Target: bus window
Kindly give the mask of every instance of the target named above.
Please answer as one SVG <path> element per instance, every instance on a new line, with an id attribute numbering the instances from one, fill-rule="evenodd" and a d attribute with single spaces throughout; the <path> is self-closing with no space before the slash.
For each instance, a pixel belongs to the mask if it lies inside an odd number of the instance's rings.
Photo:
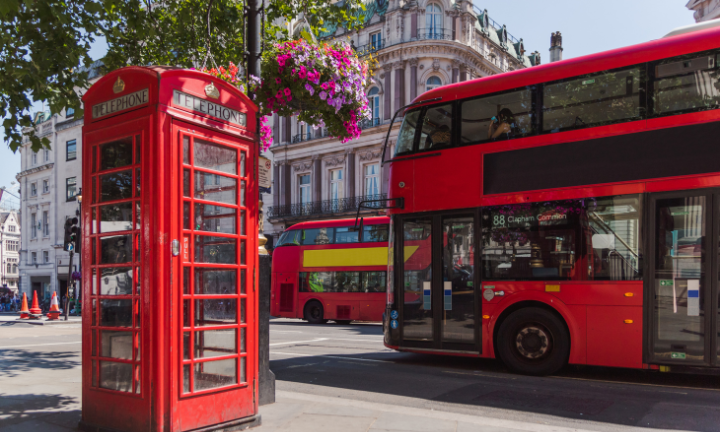
<path id="1" fill-rule="evenodd" d="M 362 291 L 367 293 L 385 292 L 386 288 L 386 272 L 362 272 Z"/>
<path id="2" fill-rule="evenodd" d="M 344 293 L 342 292 L 355 293 L 360 292 L 360 272 L 333 272 L 333 292 Z"/>
<path id="3" fill-rule="evenodd" d="M 421 109 L 417 109 L 407 113 L 404 119 L 399 132 L 398 137 L 395 154 L 399 155 L 411 152 L 413 150 L 416 130 L 417 124 Z"/>
<path id="4" fill-rule="evenodd" d="M 289 230 L 282 233 L 280 237 L 276 246 L 275 247 L 290 245 L 299 245 L 297 237 L 299 230 Z"/>
<path id="5" fill-rule="evenodd" d="M 365 225 L 363 229 L 363 242 L 384 242 L 388 241 L 388 230 L 389 226 L 386 224 L 379 224 L 377 225 Z"/>
<path id="6" fill-rule="evenodd" d="M 719 67 L 720 57 L 717 51 L 712 53 L 696 54 L 676 57 L 658 62 L 654 66 L 655 77 L 652 86 L 653 114 L 657 116 L 677 114 L 708 109 L 716 109 L 720 107 L 720 71 Z"/>
<path id="7" fill-rule="evenodd" d="M 427 107 L 423 118 L 420 137 L 419 150 L 427 150 L 448 147 L 452 146 L 452 104 Z"/>
<path id="8" fill-rule="evenodd" d="M 337 244 L 348 243 L 355 243 L 359 242 L 358 236 L 359 232 L 357 231 L 350 231 L 350 227 L 339 227 L 335 229 L 335 242 L 333 242 Z"/>
<path id="9" fill-rule="evenodd" d="M 300 241 L 301 245 L 318 245 L 331 244 L 333 241 L 333 236 L 334 228 L 319 228 L 317 229 L 309 229 L 301 230 Z"/>
<path id="10" fill-rule="evenodd" d="M 638 119 L 642 117 L 640 90 L 641 77 L 644 72 L 644 66 L 633 66 L 633 67 L 581 76 L 545 84 L 543 88 L 543 132 L 556 132 L 593 126 L 597 126 Z"/>
<path id="11" fill-rule="evenodd" d="M 588 248 L 592 250 L 593 280 L 642 280 L 642 265 L 641 261 L 642 253 L 642 198 L 638 195 L 621 196 L 597 198 L 588 205 L 587 213 L 590 230 L 588 238 Z"/>
<path id="12" fill-rule="evenodd" d="M 461 143 L 466 144 L 483 142 L 490 140 L 491 123 L 498 125 L 493 118 L 498 119 L 502 111 L 505 116 L 509 112 L 509 123 L 510 131 L 497 137 L 496 140 L 514 138 L 527 135 L 533 132 L 532 121 L 532 91 L 528 88 L 484 97 L 464 102 L 461 108 Z"/>
<path id="13" fill-rule="evenodd" d="M 491 280 L 573 280 L 579 278 L 576 241 L 580 225 L 581 200 L 509 205 L 483 208 L 482 258 L 483 278 Z"/>

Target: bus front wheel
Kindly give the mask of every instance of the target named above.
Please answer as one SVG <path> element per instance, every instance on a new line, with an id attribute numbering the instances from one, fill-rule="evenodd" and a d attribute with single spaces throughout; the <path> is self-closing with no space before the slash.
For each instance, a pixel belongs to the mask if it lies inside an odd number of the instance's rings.
<path id="1" fill-rule="evenodd" d="M 514 312 L 503 321 L 498 331 L 497 340 L 498 354 L 505 364 L 514 371 L 522 374 L 543 376 L 552 374 L 564 367 L 568 360 L 570 345 L 570 339 L 566 328 L 562 320 L 553 313 L 545 309 L 539 308 L 524 308 Z"/>
<path id="2" fill-rule="evenodd" d="M 313 324 L 323 324 L 329 320 L 323 319 L 324 311 L 321 303 L 317 301 L 310 301 L 305 305 L 304 310 L 304 319 Z"/>

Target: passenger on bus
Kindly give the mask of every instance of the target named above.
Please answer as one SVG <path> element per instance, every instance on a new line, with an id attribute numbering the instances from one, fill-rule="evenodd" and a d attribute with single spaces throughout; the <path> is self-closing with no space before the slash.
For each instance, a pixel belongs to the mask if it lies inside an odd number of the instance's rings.
<path id="1" fill-rule="evenodd" d="M 492 117 L 488 130 L 488 138 L 494 140 L 499 140 L 510 139 L 514 137 L 515 122 L 515 118 L 511 111 L 507 108 L 503 108 L 499 113 L 497 117 Z"/>
<path id="2" fill-rule="evenodd" d="M 443 124 L 434 131 L 427 136 L 425 144 L 425 149 L 442 147 L 450 145 L 451 139 L 450 129 L 447 125 Z"/>

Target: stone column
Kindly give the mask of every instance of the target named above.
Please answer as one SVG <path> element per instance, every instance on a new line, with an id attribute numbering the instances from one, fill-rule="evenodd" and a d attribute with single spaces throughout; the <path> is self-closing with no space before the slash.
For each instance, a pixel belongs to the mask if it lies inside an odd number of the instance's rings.
<path id="1" fill-rule="evenodd" d="M 386 194 L 388 193 L 389 172 L 389 168 L 390 164 L 381 165 L 381 171 L 380 169 L 381 179 L 381 193 Z M 387 149 L 389 155 L 386 155 L 386 159 L 391 159 L 393 154 L 394 154 L 394 150 L 393 141 L 389 141 Z"/>
<path id="2" fill-rule="evenodd" d="M 410 36 L 411 40 L 417 38 L 418 26 L 418 19 L 417 12 L 413 12 L 411 16 L 411 32 Z"/>
<path id="3" fill-rule="evenodd" d="M 276 112 L 273 115 L 273 144 L 276 145 L 280 143 L 280 121 L 279 117 Z"/>
<path id="4" fill-rule="evenodd" d="M 344 182 L 345 182 L 345 198 L 351 198 L 355 196 L 356 175 L 355 154 L 355 149 L 346 149 L 346 170 Z"/>
<path id="5" fill-rule="evenodd" d="M 452 83 L 457 83 L 459 79 L 459 62 L 456 60 L 452 60 Z"/>
<path id="6" fill-rule="evenodd" d="M 287 143 L 291 143 L 291 118 L 288 116 L 284 117 L 283 118 L 283 141 Z"/>
<path id="7" fill-rule="evenodd" d="M 286 162 L 283 166 L 283 174 L 282 178 L 283 190 L 281 195 L 282 205 L 291 205 L 292 203 L 291 196 L 292 198 L 291 168 L 290 164 Z"/>
<path id="8" fill-rule="evenodd" d="M 321 190 L 322 192 L 322 162 L 318 154 L 313 155 L 312 162 L 311 177 L 312 199 L 315 202 L 322 201 Z"/>
<path id="9" fill-rule="evenodd" d="M 467 81 L 468 78 L 467 73 L 467 65 L 463 64 L 461 64 L 460 67 L 460 82 Z"/>
<path id="10" fill-rule="evenodd" d="M 410 101 L 414 100 L 417 96 L 417 66 L 418 62 L 417 58 L 413 58 L 409 60 L 410 66 Z"/>
<path id="11" fill-rule="evenodd" d="M 280 178 L 280 165 L 277 161 L 273 165 L 272 191 L 273 195 L 273 206 L 278 207 L 280 204 L 280 195 L 281 197 L 280 188 L 281 183 Z"/>
<path id="12" fill-rule="evenodd" d="M 405 62 L 406 61 L 402 60 L 394 63 L 395 73 L 395 85 L 394 89 L 395 101 L 395 110 L 397 110 L 406 104 L 405 97 Z M 399 116 L 403 116 L 403 113 L 400 113 Z"/>
<path id="13" fill-rule="evenodd" d="M 384 86 L 384 105 L 383 109 L 384 113 L 384 119 L 389 121 L 392 117 L 393 111 L 391 104 L 392 91 L 391 84 L 391 79 L 392 65 L 389 64 L 384 66 L 384 75 L 385 79 Z"/>
<path id="14" fill-rule="evenodd" d="M 452 22 L 452 35 L 451 33 L 452 40 L 458 40 L 457 35 L 457 19 L 455 16 L 451 16 Z"/>

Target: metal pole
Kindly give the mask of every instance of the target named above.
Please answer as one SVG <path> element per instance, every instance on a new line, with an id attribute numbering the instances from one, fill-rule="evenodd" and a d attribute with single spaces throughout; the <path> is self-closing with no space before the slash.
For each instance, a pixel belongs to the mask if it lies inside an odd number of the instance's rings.
<path id="1" fill-rule="evenodd" d="M 68 275 L 67 291 L 66 296 L 65 303 L 64 307 L 65 321 L 69 321 L 69 300 L 72 281 L 72 271 L 74 252 L 75 251 L 71 250 L 70 255 Z M 74 243 L 73 248 L 74 250 Z"/>

